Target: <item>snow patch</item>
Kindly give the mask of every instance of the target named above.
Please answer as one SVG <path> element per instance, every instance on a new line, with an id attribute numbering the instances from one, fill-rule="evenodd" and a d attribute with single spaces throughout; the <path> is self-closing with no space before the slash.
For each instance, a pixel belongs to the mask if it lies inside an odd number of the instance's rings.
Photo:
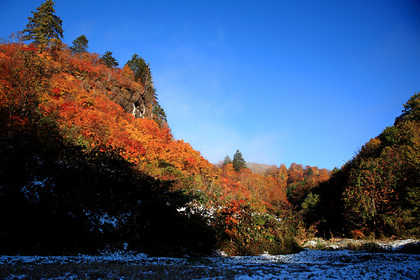
<path id="1" fill-rule="evenodd" d="M 159 277 L 158 272 L 153 270 L 153 266 L 158 266 L 170 275 L 175 272 L 179 275 L 194 275 L 194 271 L 201 269 L 220 273 L 220 277 L 211 277 L 203 275 L 193 279 L 222 279 L 226 278 L 239 280 L 256 279 L 418 279 L 420 272 L 420 255 L 390 252 L 386 253 L 369 253 L 362 251 L 338 250 L 318 250 L 306 249 L 298 253 L 286 255 L 278 255 L 262 254 L 258 256 L 243 256 L 227 257 L 221 252 L 217 252 L 218 256 L 198 258 L 153 258 L 143 254 L 139 254 L 123 251 L 110 253 L 106 252 L 97 256 L 84 255 L 70 256 L 0 256 L 0 266 L 11 265 L 27 265 L 32 267 L 40 264 L 99 263 L 117 262 L 128 265 L 137 265 L 152 268 L 149 270 L 145 270 L 142 275 L 149 278 Z M 410 244 L 416 244 L 415 240 L 392 241 L 382 245 L 396 248 Z M 26 275 L 10 275 L 5 279 L 26 279 Z M 64 271 L 62 276 L 54 279 L 70 279 L 71 275 L 65 275 Z M 113 274 L 108 276 L 113 279 L 126 279 Z"/>

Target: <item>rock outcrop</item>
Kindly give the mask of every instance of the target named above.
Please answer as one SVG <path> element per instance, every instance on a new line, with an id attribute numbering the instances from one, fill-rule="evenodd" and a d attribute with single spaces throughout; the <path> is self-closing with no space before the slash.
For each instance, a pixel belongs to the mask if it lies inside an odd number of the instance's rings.
<path id="1" fill-rule="evenodd" d="M 96 93 L 105 93 L 113 101 L 120 105 L 126 112 L 131 114 L 137 118 L 150 118 L 152 114 L 150 108 L 147 104 L 143 88 L 142 86 L 132 87 L 126 86 L 113 80 L 107 83 L 99 79 L 96 79 L 93 81 L 87 79 L 83 76 L 76 76 L 77 79 L 81 81 L 84 89 L 89 92 Z"/>

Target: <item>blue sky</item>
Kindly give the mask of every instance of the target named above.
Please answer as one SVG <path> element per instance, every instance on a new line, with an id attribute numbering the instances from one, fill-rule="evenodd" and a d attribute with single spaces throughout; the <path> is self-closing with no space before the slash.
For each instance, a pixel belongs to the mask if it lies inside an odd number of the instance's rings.
<path id="1" fill-rule="evenodd" d="M 64 42 L 70 45 L 74 39 L 83 34 L 89 39 L 89 51 L 102 54 L 110 50 L 122 67 L 135 52 L 149 62 L 160 103 L 167 113 L 169 124 L 176 139 L 184 139 L 210 161 L 216 163 L 228 154 L 231 158 L 238 148 L 246 161 L 287 166 L 294 162 L 329 169 L 342 166 L 364 144 L 392 124 L 403 108 L 403 104 L 415 93 L 420 91 L 420 4 L 417 0 L 406 1 L 370 0 L 358 1 L 322 0 L 284 0 L 246 1 L 226 0 L 162 1 L 56 0 L 55 8 L 58 16 L 63 20 Z M 11 33 L 25 28 L 28 18 L 44 0 L 0 0 L 0 38 L 6 38 Z"/>

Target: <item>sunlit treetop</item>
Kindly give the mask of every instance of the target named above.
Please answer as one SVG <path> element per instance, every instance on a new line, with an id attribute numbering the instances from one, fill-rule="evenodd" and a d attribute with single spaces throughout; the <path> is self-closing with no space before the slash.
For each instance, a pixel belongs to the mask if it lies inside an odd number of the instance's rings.
<path id="1" fill-rule="evenodd" d="M 81 35 L 72 42 L 73 44 L 73 46 L 69 47 L 70 51 L 71 49 L 73 53 L 81 54 L 82 53 L 86 53 L 88 48 L 88 40 L 85 35 Z"/>
<path id="2" fill-rule="evenodd" d="M 29 22 L 28 23 L 23 31 L 25 35 L 23 38 L 25 40 L 32 40 L 34 44 L 44 47 L 48 46 L 52 39 L 58 39 L 63 38 L 62 20 L 55 13 L 54 5 L 55 3 L 51 0 L 46 0 L 42 5 L 38 7 L 36 12 L 32 12 L 34 17 L 28 17 Z"/>

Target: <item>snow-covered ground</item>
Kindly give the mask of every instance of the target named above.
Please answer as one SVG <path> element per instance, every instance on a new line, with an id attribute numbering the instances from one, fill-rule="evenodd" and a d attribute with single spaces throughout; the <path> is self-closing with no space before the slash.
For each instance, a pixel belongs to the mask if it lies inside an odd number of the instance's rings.
<path id="1" fill-rule="evenodd" d="M 142 254 L 123 254 L 117 253 L 98 256 L 50 256 L 46 257 L 36 256 L 0 256 L 0 278 L 13 279 L 30 279 L 34 278 L 47 279 L 420 279 L 420 254 L 408 254 L 391 252 L 408 244 L 417 243 L 411 240 L 391 243 L 383 243 L 382 247 L 390 250 L 390 252 L 382 253 L 369 253 L 362 251 L 338 250 L 320 250 L 306 249 L 296 254 L 274 256 L 265 254 L 259 256 L 187 258 L 152 258 Z M 50 271 L 43 274 L 42 269 Z M 17 270 L 12 269 L 19 266 Z M 36 275 L 33 270 L 37 270 Z"/>

